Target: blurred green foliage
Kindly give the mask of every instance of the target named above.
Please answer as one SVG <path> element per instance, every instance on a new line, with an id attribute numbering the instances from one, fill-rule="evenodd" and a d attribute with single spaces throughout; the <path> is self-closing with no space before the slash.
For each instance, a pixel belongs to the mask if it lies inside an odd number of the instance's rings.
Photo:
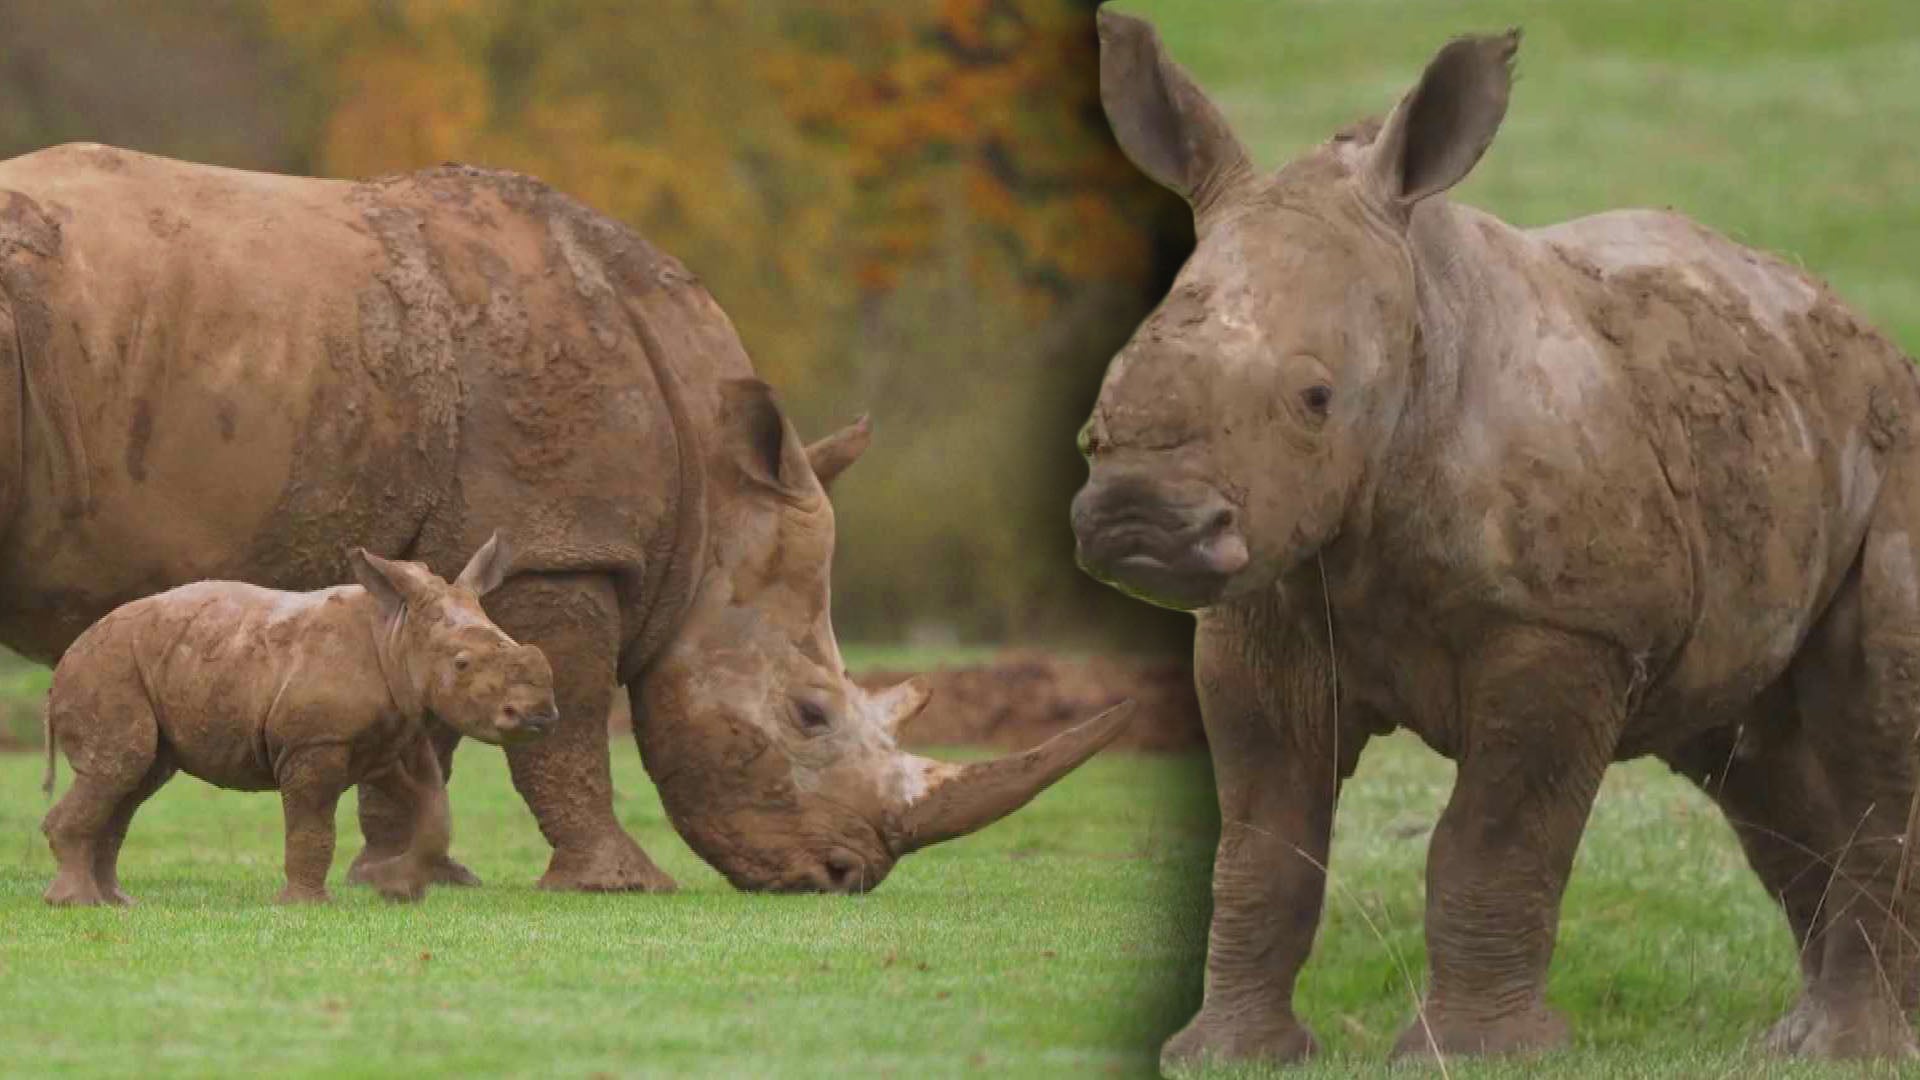
<path id="1" fill-rule="evenodd" d="M 633 6 L 578 0 L 218 0 L 200 5 L 0 0 L 10 45 L 0 56 L 0 154 L 81 138 L 242 167 L 357 178 L 460 160 L 529 172 L 637 228 L 700 274 L 737 326 L 754 361 L 810 436 L 869 411 L 877 427 L 875 450 L 841 485 L 835 617 L 844 638 L 938 643 L 1060 639 L 1180 642 L 1187 621 L 1159 616 L 1095 585 L 1074 569 L 1065 507 L 1083 472 L 1072 445 L 1108 359 L 1162 290 L 1191 236 L 1182 205 L 1139 176 L 1114 147 L 1098 107 L 1092 5 L 1081 0 L 656 0 Z"/>

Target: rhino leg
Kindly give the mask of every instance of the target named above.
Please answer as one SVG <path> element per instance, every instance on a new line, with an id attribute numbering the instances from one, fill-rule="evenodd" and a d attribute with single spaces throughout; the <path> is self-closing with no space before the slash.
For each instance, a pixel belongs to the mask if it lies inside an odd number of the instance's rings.
<path id="1" fill-rule="evenodd" d="M 1546 978 L 1556 935 L 1560 903 L 1582 831 L 1621 728 L 1627 682 L 1625 665 L 1615 651 L 1593 640 L 1538 628 L 1515 627 L 1490 635 L 1461 672 L 1461 749 L 1456 784 L 1431 841 L 1427 874 L 1426 932 L 1430 961 L 1429 985 L 1422 1010 L 1395 1046 L 1397 1056 L 1521 1052 L 1558 1047 L 1568 1040 L 1566 1024 L 1545 1002 Z"/>
<path id="2" fill-rule="evenodd" d="M 339 798 L 349 785 L 349 749 L 336 743 L 290 749 L 277 765 L 276 780 L 281 792 L 285 825 L 285 886 L 276 899 L 281 903 L 323 903 L 330 900 L 325 884 L 335 851 L 335 814 Z"/>
<path id="3" fill-rule="evenodd" d="M 670 892 L 677 886 L 620 827 L 613 810 L 607 719 L 615 687 L 620 621 L 614 586 L 605 576 L 582 574 L 529 574 L 515 577 L 487 596 L 484 606 L 501 628 L 520 642 L 541 647 L 551 664 L 560 719 L 551 732 L 535 741 L 506 748 L 514 784 L 533 811 L 542 833 L 555 850 L 539 886 L 559 890 Z"/>
<path id="4" fill-rule="evenodd" d="M 1213 759 L 1222 826 L 1213 875 L 1214 908 L 1210 931 L 1205 995 L 1201 1011 L 1163 1047 L 1161 1064 L 1167 1070 L 1208 1060 L 1286 1062 L 1305 1058 L 1317 1049 L 1314 1038 L 1293 1012 L 1294 983 L 1311 950 L 1325 892 L 1325 868 L 1339 784 L 1356 763 L 1365 737 L 1332 739 L 1331 674 L 1323 641 L 1276 632 L 1271 613 L 1244 608 L 1211 611 L 1201 618 L 1196 638 L 1196 682 Z"/>
<path id="5" fill-rule="evenodd" d="M 1828 849 L 1836 866 L 1824 908 L 1826 926 L 1818 971 L 1798 1008 L 1771 1033 L 1770 1046 L 1776 1051 L 1823 1058 L 1904 1058 L 1916 1055 L 1915 1039 L 1906 1015 L 1920 1000 L 1919 916 L 1909 855 L 1916 784 L 1915 735 L 1920 726 L 1920 595 L 1914 538 L 1920 537 L 1920 521 L 1910 521 L 1909 497 L 1895 474 L 1876 509 L 1860 564 L 1794 662 L 1793 677 L 1806 696 L 1829 704 L 1823 715 L 1809 716 L 1809 743 L 1833 783 L 1840 840 Z"/>
<path id="6" fill-rule="evenodd" d="M 451 814 L 437 750 L 430 736 L 424 733 L 412 743 L 392 765 L 362 784 L 362 792 L 377 791 L 388 805 L 406 816 L 408 837 L 404 849 L 390 858 L 358 864 L 348 881 L 371 885 L 390 900 L 418 901 L 451 862 L 447 855 L 451 839 Z"/>
<path id="7" fill-rule="evenodd" d="M 167 749 L 162 745 L 154 762 L 132 791 L 123 796 L 105 825 L 95 852 L 94 877 L 102 896 L 109 901 L 124 906 L 132 905 L 133 899 L 121 889 L 117 874 L 117 861 L 133 817 L 143 803 L 155 793 L 174 775 L 176 768 Z"/>
<path id="8" fill-rule="evenodd" d="M 355 884 L 374 884 L 368 870 L 375 865 L 387 862 L 407 852 L 412 839 L 416 819 L 413 806 L 404 793 L 395 793 L 376 783 L 361 784 L 358 793 L 358 818 L 366 845 L 350 865 L 346 880 Z M 425 863 L 428 884 L 476 887 L 482 882 L 476 874 L 443 850 Z M 428 736 L 443 783 L 451 781 L 453 756 L 461 736 L 445 724 L 429 721 Z"/>
<path id="9" fill-rule="evenodd" d="M 1842 849 L 1846 839 L 1826 776 L 1802 726 L 1801 715 L 1827 715 L 1823 712 L 1797 712 L 1782 686 L 1743 726 L 1707 732 L 1663 757 L 1667 764 L 1715 800 L 1734 830 L 1753 869 L 1782 908 L 1798 948 L 1803 980 L 1809 986 L 1818 978 L 1825 949 L 1826 902 L 1832 870 L 1829 855 Z"/>
<path id="10" fill-rule="evenodd" d="M 157 718 L 146 702 L 104 694 L 91 701 L 85 715 L 67 713 L 54 703 L 51 727 L 74 769 L 74 778 L 68 790 L 46 815 L 42 827 L 59 866 L 44 898 L 49 904 L 85 906 L 124 902 L 115 890 L 103 889 L 98 870 L 103 854 L 118 845 L 109 837 L 120 811 L 157 768 L 161 751 Z"/>

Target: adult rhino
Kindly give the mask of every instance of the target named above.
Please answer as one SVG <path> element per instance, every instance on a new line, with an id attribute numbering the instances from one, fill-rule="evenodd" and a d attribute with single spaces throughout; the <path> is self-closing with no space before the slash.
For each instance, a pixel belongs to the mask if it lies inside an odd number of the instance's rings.
<path id="1" fill-rule="evenodd" d="M 1096 719 L 1024 755 L 959 768 L 900 752 L 893 733 L 928 700 L 920 681 L 868 695 L 847 679 L 828 616 L 834 517 L 823 488 L 866 447 L 865 423 L 803 447 L 709 293 L 677 263 L 622 226 L 526 177 L 454 166 L 363 183 L 276 176 L 195 165 L 94 145 L 66 145 L 0 163 L 0 643 L 50 663 L 94 620 L 129 599 L 206 577 L 305 591 L 345 579 L 348 548 L 419 561 L 445 576 L 499 524 L 519 552 L 511 578 L 485 601 L 500 627 L 550 658 L 561 717 L 548 737 L 509 752 L 512 776 L 554 852 L 541 884 L 558 889 L 671 889 L 673 884 L 619 826 L 613 810 L 605 716 L 617 683 L 630 687 L 640 752 L 672 822 L 693 848 L 742 889 L 857 890 L 877 885 L 901 854 L 981 826 L 1014 809 L 1102 746 L 1123 718 Z M 363 866 L 405 846 L 393 808 L 362 791 Z M 448 729 L 437 746 L 447 766 L 457 736 Z M 438 878 L 473 880 L 449 859 Z"/>
<path id="2" fill-rule="evenodd" d="M 1770 1034 L 1775 1049 L 1809 1055 L 1908 1055 L 1915 1047 L 1906 1014 L 1916 1004 L 1914 901 L 1903 856 L 1920 714 L 1920 471 L 1910 424 L 1920 402 L 1910 362 L 1810 276 L 1671 213 L 1616 212 L 1526 231 L 1444 198 L 1488 147 L 1506 110 L 1518 33 L 1453 40 L 1385 120 L 1339 134 L 1273 174 L 1258 173 L 1223 118 L 1142 21 L 1103 11 L 1101 90 L 1111 125 L 1132 161 L 1192 204 L 1198 245 L 1165 299 L 1113 361 L 1082 440 L 1091 475 L 1072 506 L 1081 562 L 1091 573 L 1152 602 L 1197 612 L 1196 673 L 1223 811 L 1204 1006 L 1163 1051 L 1169 1064 L 1204 1056 L 1296 1060 L 1314 1049 L 1290 999 L 1318 922 L 1336 793 L 1371 735 L 1404 726 L 1459 765 L 1455 787 L 1430 843 L 1425 914 L 1431 971 L 1420 1015 L 1397 1044 L 1401 1054 L 1509 1051 L 1558 1045 L 1568 1033 L 1543 996 L 1562 892 L 1602 773 L 1610 762 L 1652 753 L 1701 785 L 1722 807 L 1802 947 L 1803 997 Z"/>

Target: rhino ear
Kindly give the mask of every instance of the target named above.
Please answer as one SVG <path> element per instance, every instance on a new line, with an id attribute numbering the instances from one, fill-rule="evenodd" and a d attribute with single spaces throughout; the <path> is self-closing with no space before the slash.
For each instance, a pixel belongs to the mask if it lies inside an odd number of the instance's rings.
<path id="1" fill-rule="evenodd" d="M 409 583 L 404 568 L 398 564 L 367 552 L 364 548 L 356 547 L 348 551 L 348 562 L 355 579 L 374 599 L 383 618 L 390 619 L 398 616 L 405 604 Z"/>
<path id="2" fill-rule="evenodd" d="M 808 492 L 812 469 L 795 433 L 781 411 L 771 386 L 757 379 L 728 380 L 722 387 L 722 418 L 737 466 L 750 481 L 788 499 L 803 498 Z"/>
<path id="3" fill-rule="evenodd" d="M 1516 27 L 1503 34 L 1464 36 L 1447 43 L 1431 60 L 1417 86 L 1398 104 L 1374 143 L 1370 170 L 1372 183 L 1389 201 L 1406 206 L 1456 185 L 1472 170 L 1492 141 L 1507 109 L 1512 81 L 1512 65 L 1521 39 Z"/>
<path id="4" fill-rule="evenodd" d="M 872 429 L 869 417 L 863 414 L 850 425 L 807 446 L 806 455 L 810 466 L 823 488 L 830 489 L 837 476 L 856 461 L 870 445 Z"/>
<path id="5" fill-rule="evenodd" d="M 475 553 L 456 579 L 455 584 L 467 588 L 477 596 L 485 596 L 503 583 L 511 570 L 514 553 L 496 530 L 486 543 Z"/>
<path id="6" fill-rule="evenodd" d="M 1100 43 L 1100 90 L 1103 107 L 1120 147 L 1135 165 L 1163 186 L 1183 196 L 1198 213 L 1252 173 L 1253 167 L 1246 151 L 1214 104 L 1169 56 L 1152 24 L 1103 7 L 1096 16 Z"/>

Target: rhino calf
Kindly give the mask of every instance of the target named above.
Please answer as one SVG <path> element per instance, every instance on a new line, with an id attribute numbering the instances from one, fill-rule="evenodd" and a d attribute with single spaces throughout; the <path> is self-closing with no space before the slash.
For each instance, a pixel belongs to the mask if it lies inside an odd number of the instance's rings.
<path id="1" fill-rule="evenodd" d="M 224 789 L 281 791 L 286 831 L 284 902 L 322 901 L 335 845 L 335 805 L 346 788 L 364 782 L 409 812 L 411 841 L 400 854 L 367 869 L 362 877 L 392 899 L 418 900 L 451 839 L 445 782 L 424 725 L 430 714 L 467 736 L 498 744 L 533 737 L 551 725 L 557 714 L 548 662 L 538 648 L 516 644 L 485 615 L 478 600 L 504 579 L 511 560 L 497 535 L 479 550 L 451 586 L 416 562 L 388 561 L 356 548 L 348 558 L 359 583 L 298 594 L 220 580 L 186 585 L 121 606 L 82 634 L 56 667 L 47 705 L 48 793 L 52 792 L 55 747 L 66 753 L 76 779 L 42 824 L 59 866 L 44 899 L 53 904 L 131 903 L 117 881 L 117 857 L 134 812 L 179 769 Z"/>
<path id="2" fill-rule="evenodd" d="M 1519 33 L 1463 37 L 1443 46 L 1387 118 L 1350 127 L 1273 173 L 1258 170 L 1224 118 L 1142 21 L 1102 9 L 1102 99 L 1130 159 L 1191 204 L 1198 243 L 1164 300 L 1114 359 L 1081 440 L 1090 473 L 1071 510 L 1082 566 L 1128 593 L 1196 614 L 1195 674 L 1222 814 L 1204 1004 L 1162 1054 L 1168 1066 L 1209 1058 L 1296 1060 L 1316 1047 L 1292 1000 L 1321 912 L 1337 797 L 1369 737 L 1403 727 L 1458 764 L 1453 791 L 1429 844 L 1426 877 L 1427 991 L 1396 1052 L 1425 1056 L 1554 1048 L 1570 1036 L 1546 994 L 1562 899 L 1589 811 L 1609 763 L 1653 755 L 1717 801 L 1801 949 L 1802 998 L 1768 1036 L 1774 1051 L 1818 1057 L 1915 1057 L 1909 1016 L 1920 1004 L 1920 878 L 1909 872 L 1920 761 L 1920 385 L 1911 361 L 1812 275 L 1670 212 L 1616 211 L 1526 230 L 1447 198 L 1492 142 L 1508 105 Z"/>

